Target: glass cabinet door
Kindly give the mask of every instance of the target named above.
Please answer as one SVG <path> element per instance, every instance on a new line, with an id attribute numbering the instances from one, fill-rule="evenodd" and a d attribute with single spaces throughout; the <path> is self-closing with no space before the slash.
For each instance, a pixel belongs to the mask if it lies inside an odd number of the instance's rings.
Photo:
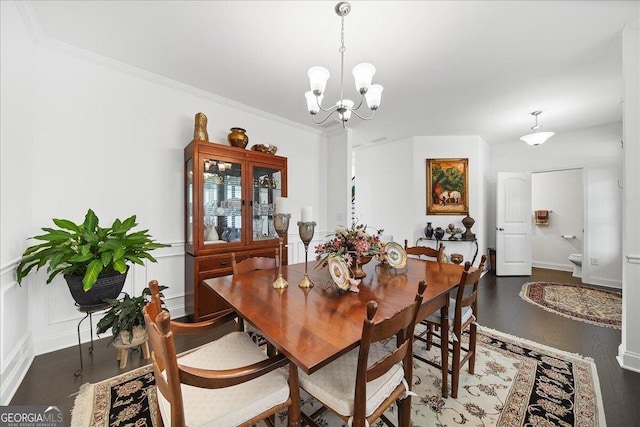
<path id="1" fill-rule="evenodd" d="M 187 202 L 186 211 L 186 244 L 192 248 L 193 248 L 193 233 L 194 211 L 193 198 L 194 194 L 193 177 L 193 158 L 189 158 L 186 164 L 186 204 Z"/>
<path id="2" fill-rule="evenodd" d="M 282 196 L 282 171 L 271 167 L 257 166 L 253 166 L 253 195 L 252 206 L 253 204 L 252 240 L 257 241 L 273 239 L 279 238 L 274 227 L 275 202 L 277 198 Z"/>
<path id="3" fill-rule="evenodd" d="M 242 164 L 211 158 L 205 158 L 203 172 L 203 195 L 202 199 L 203 205 L 203 239 L 205 245 L 214 244 L 221 244 L 227 242 L 237 242 L 242 240 Z"/>

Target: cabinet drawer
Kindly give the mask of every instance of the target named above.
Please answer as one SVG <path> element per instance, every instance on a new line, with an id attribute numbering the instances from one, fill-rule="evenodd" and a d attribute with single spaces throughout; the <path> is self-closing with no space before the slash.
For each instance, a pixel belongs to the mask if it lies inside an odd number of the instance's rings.
<path id="1" fill-rule="evenodd" d="M 231 272 L 231 254 L 225 255 L 208 256 L 200 257 L 196 258 L 198 265 L 198 269 L 200 274 L 214 270 L 220 270 L 227 269 Z M 220 276 L 222 274 L 216 274 L 216 276 Z"/>

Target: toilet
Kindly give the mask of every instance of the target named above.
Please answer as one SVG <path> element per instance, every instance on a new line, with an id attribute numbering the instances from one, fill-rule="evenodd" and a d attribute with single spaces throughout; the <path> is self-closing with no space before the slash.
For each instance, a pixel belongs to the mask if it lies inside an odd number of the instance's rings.
<path id="1" fill-rule="evenodd" d="M 582 254 L 570 254 L 569 258 L 568 256 L 569 261 L 570 261 L 574 264 L 573 277 L 581 278 L 582 276 Z"/>

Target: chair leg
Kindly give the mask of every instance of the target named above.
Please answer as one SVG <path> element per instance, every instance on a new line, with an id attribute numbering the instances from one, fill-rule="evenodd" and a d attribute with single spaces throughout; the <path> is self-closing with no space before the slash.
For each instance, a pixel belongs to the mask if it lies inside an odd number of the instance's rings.
<path id="1" fill-rule="evenodd" d="M 469 361 L 469 365 L 468 369 L 470 374 L 474 374 L 475 365 L 476 351 L 476 344 L 477 326 L 474 322 L 470 326 L 469 350 L 470 356 Z"/>
<path id="2" fill-rule="evenodd" d="M 406 398 L 397 400 L 398 412 L 398 427 L 411 427 L 411 396 L 407 396 Z"/>
<path id="3" fill-rule="evenodd" d="M 453 341 L 453 348 L 452 367 L 451 390 L 451 395 L 453 398 L 457 398 L 458 389 L 460 373 L 461 344 L 461 337 L 458 337 L 458 339 Z"/>
<path id="4" fill-rule="evenodd" d="M 429 323 L 427 327 L 426 340 L 426 350 L 428 351 L 431 349 L 433 336 L 433 326 L 430 324 Z"/>

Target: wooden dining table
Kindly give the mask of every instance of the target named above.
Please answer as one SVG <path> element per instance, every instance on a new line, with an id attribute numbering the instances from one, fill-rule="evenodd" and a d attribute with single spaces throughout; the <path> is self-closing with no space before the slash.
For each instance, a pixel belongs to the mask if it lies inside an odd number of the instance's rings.
<path id="1" fill-rule="evenodd" d="M 449 293 L 459 282 L 463 269 L 460 265 L 408 258 L 406 266 L 400 269 L 391 268 L 374 260 L 364 266 L 366 275 L 357 287 L 360 292 L 342 291 L 333 283 L 326 267 L 314 269 L 315 262 L 308 263 L 308 275 L 316 285 L 311 288 L 301 288 L 297 285 L 304 278 L 305 263 L 282 266 L 282 274 L 289 286 L 283 289 L 274 289 L 272 285 L 277 276 L 277 269 L 257 270 L 232 276 L 218 277 L 204 280 L 205 285 L 221 297 L 247 322 L 253 325 L 280 352 L 284 354 L 300 369 L 311 374 L 359 345 L 368 301 L 375 300 L 378 304 L 376 319 L 389 317 L 414 301 L 420 280 L 426 280 L 427 286 L 417 320 L 421 320 L 441 309 L 442 330 L 448 330 Z M 442 369 L 442 396 L 448 396 L 448 369 Z M 441 348 L 442 361 L 448 361 L 447 345 Z"/>

